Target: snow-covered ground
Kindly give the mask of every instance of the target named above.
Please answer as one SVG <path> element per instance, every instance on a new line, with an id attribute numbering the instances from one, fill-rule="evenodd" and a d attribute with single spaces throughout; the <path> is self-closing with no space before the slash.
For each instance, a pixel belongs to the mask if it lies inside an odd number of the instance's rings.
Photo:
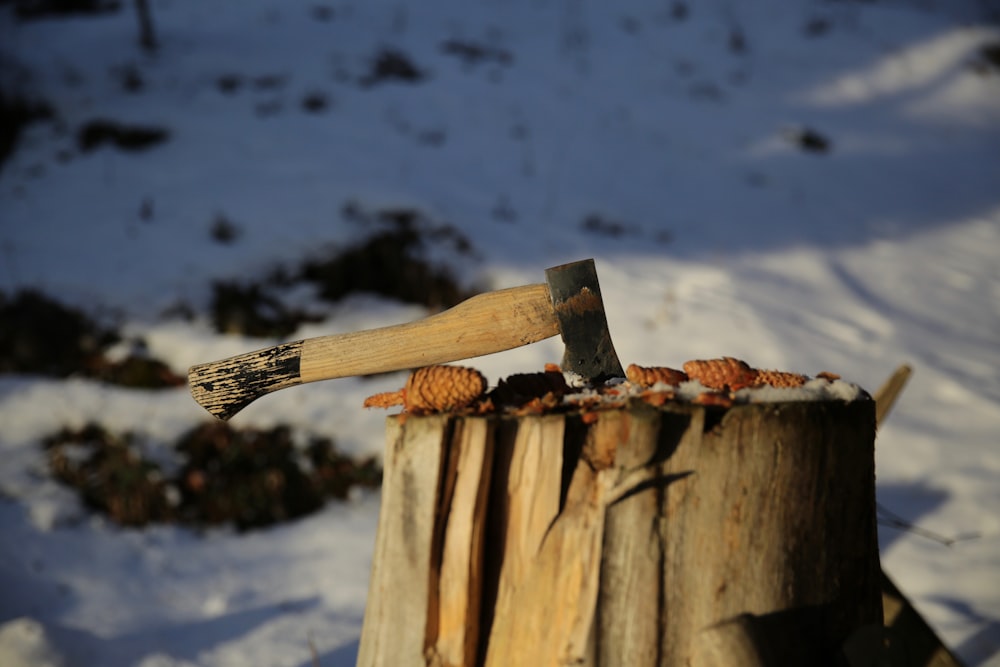
<path id="1" fill-rule="evenodd" d="M 206 309 L 213 279 L 257 279 L 325 248 L 345 247 L 373 231 L 343 216 L 344 207 L 418 209 L 431 227 L 449 225 L 471 241 L 472 254 L 459 255 L 445 238 L 427 256 L 451 264 L 463 284 L 497 288 L 541 281 L 545 267 L 594 256 L 616 346 L 623 363 L 678 366 L 687 359 L 732 355 L 758 366 L 805 372 L 833 371 L 874 391 L 899 363 L 911 363 L 916 374 L 877 440 L 878 493 L 881 505 L 924 529 L 962 540 L 951 545 L 884 527 L 880 539 L 884 567 L 949 645 L 970 665 L 1000 665 L 1000 66 L 983 49 L 1000 45 L 1000 28 L 987 0 L 699 1 L 334 0 L 327 2 L 153 0 L 158 52 L 143 53 L 130 3 L 119 13 L 18 23 L 9 4 L 0 6 L 2 77 L 50 101 L 60 120 L 31 126 L 0 174 L 0 290 L 35 287 L 95 314 L 109 314 L 177 370 L 275 342 L 214 334 Z M 244 534 L 222 529 L 200 534 L 173 526 L 125 530 L 85 511 L 75 495 L 49 478 L 39 440 L 60 428 L 96 421 L 165 444 L 208 417 L 184 389 L 139 392 L 83 380 L 0 376 L 0 663 L 87 665 L 312 665 L 353 665 L 363 613 L 379 497 L 369 491 L 291 524 Z M 327 435 L 354 456 L 381 452 L 384 414 L 362 410 L 364 396 L 402 386 L 398 375 L 338 380 L 280 391 L 251 405 L 233 421 L 243 427 L 292 423 L 300 432 Z M 305 325 L 290 338 L 375 327 L 425 316 L 421 308 L 358 295 L 327 308 L 325 322 Z M 170 140 L 141 153 L 76 149 L 75 130 L 94 117 L 169 128 Z M 560 343 L 553 340 L 472 361 L 491 381 L 560 360 Z M 400 52 L 424 75 L 418 81 L 365 82 L 379 52 Z M 223 215 L 241 232 L 232 244 L 213 242 L 210 228 Z M 167 315 L 179 303 L 194 308 L 194 320 Z M 825 152 L 803 147 L 804 132 L 828 144 Z M 448 43 L 479 47 L 479 58 L 458 54 Z M 122 84 L 130 70 L 144 83 L 137 92 Z"/>

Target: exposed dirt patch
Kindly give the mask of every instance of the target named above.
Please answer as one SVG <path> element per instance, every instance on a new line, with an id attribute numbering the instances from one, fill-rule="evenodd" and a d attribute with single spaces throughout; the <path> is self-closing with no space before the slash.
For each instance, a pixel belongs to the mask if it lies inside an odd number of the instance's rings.
<path id="1" fill-rule="evenodd" d="M 140 353 L 130 355 L 121 360 L 113 361 L 101 356 L 96 356 L 89 359 L 82 371 L 86 376 L 96 380 L 128 388 L 147 389 L 178 387 L 187 384 L 186 378 L 176 373 L 164 362 Z"/>
<path id="2" fill-rule="evenodd" d="M 216 85 L 220 92 L 227 95 L 235 94 L 244 86 L 245 82 L 243 77 L 238 74 L 229 73 L 221 75 L 216 79 Z"/>
<path id="3" fill-rule="evenodd" d="M 787 132 L 785 136 L 788 141 L 800 147 L 804 151 L 813 153 L 822 154 L 828 153 L 832 148 L 832 141 L 826 136 L 811 128 L 805 127 Z"/>
<path id="4" fill-rule="evenodd" d="M 619 238 L 624 236 L 637 234 L 640 231 L 634 226 L 618 220 L 612 219 L 600 214 L 595 213 L 591 213 L 580 223 L 580 227 L 583 231 L 611 238 Z"/>
<path id="5" fill-rule="evenodd" d="M 60 481 L 76 489 L 87 507 L 105 514 L 117 523 L 130 526 L 144 525 L 151 521 L 164 521 L 173 516 L 175 511 L 166 482 L 155 465 L 142 459 L 134 449 L 131 437 L 113 435 L 96 425 L 89 425 L 77 431 L 64 430 L 43 440 L 43 446 L 47 451 L 51 474 Z"/>
<path id="6" fill-rule="evenodd" d="M 113 120 L 101 119 L 94 119 L 84 124 L 77 132 L 77 146 L 83 152 L 88 152 L 106 145 L 110 145 L 121 150 L 130 151 L 142 151 L 153 147 L 168 140 L 170 135 L 169 130 L 160 127 L 150 126 L 126 125 Z"/>
<path id="7" fill-rule="evenodd" d="M 120 334 L 109 328 L 103 327 L 81 310 L 60 303 L 35 290 L 24 290 L 9 298 L 0 294 L 0 373 L 36 374 L 63 378 L 71 376 L 86 377 L 113 384 L 137 388 L 159 388 L 179 386 L 185 383 L 184 378 L 173 372 L 165 363 L 149 357 L 138 350 L 120 359 L 109 359 L 106 354 L 110 346 L 120 341 Z"/>
<path id="8" fill-rule="evenodd" d="M 431 250 L 445 249 L 445 255 L 475 257 L 475 252 L 469 239 L 453 226 L 436 222 L 416 209 L 404 208 L 367 209 L 353 201 L 343 207 L 342 218 L 372 231 L 366 240 L 345 248 L 340 248 L 305 259 L 296 267 L 281 268 L 263 281 L 220 281 L 214 284 L 210 309 L 215 328 L 219 332 L 270 338 L 281 338 L 290 335 L 303 323 L 322 321 L 323 314 L 288 305 L 282 293 L 300 283 L 312 283 L 319 298 L 331 302 L 337 302 L 353 294 L 367 293 L 406 303 L 422 305 L 433 311 L 448 308 L 478 293 L 479 289 L 462 287 L 448 266 L 427 258 Z"/>
<path id="9" fill-rule="evenodd" d="M 80 310 L 57 302 L 36 290 L 23 290 L 10 299 L 0 293 L 0 321 L 4 322 L 0 330 L 0 373 L 36 373 L 50 376 L 65 377 L 84 369 L 93 357 L 100 356 L 105 348 L 118 340 L 116 333 L 99 325 Z"/>
<path id="10" fill-rule="evenodd" d="M 129 93 L 138 94 L 144 90 L 146 83 L 141 71 L 138 66 L 133 63 L 129 63 L 113 69 L 111 73 L 112 77 L 116 79 L 123 90 Z"/>
<path id="11" fill-rule="evenodd" d="M 305 94 L 301 99 L 300 105 L 303 111 L 310 113 L 321 113 L 327 110 L 330 105 L 330 101 L 327 95 L 320 91 L 313 91 Z"/>
<path id="12" fill-rule="evenodd" d="M 468 65 L 477 65 L 483 63 L 494 63 L 502 65 L 508 65 L 512 63 L 513 57 L 509 51 L 503 49 L 465 40 L 451 39 L 440 43 L 441 52 L 458 58 Z"/>
<path id="13" fill-rule="evenodd" d="M 0 89 L 0 169 L 13 152 L 20 136 L 26 127 L 33 123 L 54 118 L 54 113 L 50 105 L 43 101 L 15 94 L 5 92 Z"/>
<path id="14" fill-rule="evenodd" d="M 251 82 L 254 89 L 261 91 L 275 91 L 284 89 L 290 79 L 285 75 L 279 74 L 263 74 L 252 78 Z"/>
<path id="15" fill-rule="evenodd" d="M 79 430 L 64 430 L 43 440 L 52 476 L 77 490 L 86 506 L 125 526 L 138 526 L 166 522 L 203 526 L 232 523 L 240 530 L 262 527 L 304 516 L 319 509 L 328 498 L 345 499 L 353 487 L 377 487 L 381 482 L 381 472 L 373 459 L 357 462 L 339 454 L 331 440 L 317 437 L 300 449 L 294 445 L 290 428 L 281 425 L 270 430 L 235 430 L 220 421 L 203 424 L 184 435 L 171 447 L 181 463 L 173 474 L 143 456 L 133 435 L 115 435 L 94 424 Z"/>
<path id="16" fill-rule="evenodd" d="M 972 64 L 973 70 L 982 75 L 995 75 L 1000 74 L 1000 41 L 985 44 L 980 48 L 976 58 Z"/>
<path id="17" fill-rule="evenodd" d="M 229 217 L 222 213 L 217 213 L 210 226 L 210 235 L 213 241 L 222 244 L 230 244 L 236 241 L 240 236 L 242 231 L 239 225 L 232 221 Z"/>
<path id="18" fill-rule="evenodd" d="M 324 23 L 329 22 L 335 19 L 338 13 L 336 9 L 329 5 L 314 5 L 310 11 L 310 15 L 315 21 Z"/>
<path id="19" fill-rule="evenodd" d="M 398 82 L 414 84 L 422 81 L 427 76 L 425 72 L 414 64 L 410 58 L 402 52 L 394 49 L 383 49 L 376 54 L 371 63 L 369 72 L 359 80 L 363 87 L 368 87 L 387 82 Z"/>
<path id="20" fill-rule="evenodd" d="M 281 298 L 275 294 L 273 284 L 228 282 L 224 281 L 214 283 L 211 309 L 214 326 L 218 332 L 268 338 L 282 338 L 294 332 L 302 323 L 320 321 L 322 317 L 297 308 L 287 306 Z"/>
<path id="21" fill-rule="evenodd" d="M 116 0 L 19 0 L 16 4 L 16 16 L 23 20 L 41 19 L 71 15 L 91 15 L 117 12 L 122 4 Z"/>
<path id="22" fill-rule="evenodd" d="M 316 283 L 321 297 L 334 302 L 356 292 L 375 294 L 407 303 L 419 304 L 434 310 L 448 308 L 478 292 L 462 288 L 446 266 L 432 263 L 424 256 L 430 244 L 451 246 L 451 251 L 470 256 L 473 251 L 471 241 L 451 225 L 437 225 L 418 210 L 406 208 L 366 211 L 355 203 L 345 205 L 343 215 L 350 220 L 382 228 L 360 244 L 349 248 L 330 257 L 309 261 L 303 265 L 302 278 Z"/>
<path id="23" fill-rule="evenodd" d="M 828 34 L 831 30 L 833 26 L 829 18 L 821 16 L 817 16 L 809 19 L 805 22 L 802 29 L 804 34 L 808 37 L 815 38 L 822 37 Z"/>

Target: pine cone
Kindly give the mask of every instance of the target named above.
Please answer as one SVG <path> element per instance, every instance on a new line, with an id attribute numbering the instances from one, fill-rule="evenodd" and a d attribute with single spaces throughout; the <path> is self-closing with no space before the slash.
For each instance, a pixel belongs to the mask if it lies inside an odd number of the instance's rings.
<path id="1" fill-rule="evenodd" d="M 795 373 L 772 370 L 758 370 L 753 386 L 759 386 L 766 385 L 781 388 L 799 387 L 805 384 L 807 376 Z"/>
<path id="2" fill-rule="evenodd" d="M 404 395 L 403 391 L 395 391 L 393 392 L 386 392 L 380 393 L 367 397 L 364 402 L 364 407 L 369 408 L 387 408 L 404 404 Z"/>
<path id="3" fill-rule="evenodd" d="M 466 407 L 484 394 L 487 382 L 480 372 L 474 369 L 456 366 L 427 366 L 413 371 L 407 380 L 405 388 L 399 391 L 375 394 L 365 399 L 364 407 L 386 408 L 401 405 L 409 412 L 418 413 L 441 412 Z"/>
<path id="4" fill-rule="evenodd" d="M 741 360 L 730 357 L 724 357 L 720 359 L 702 360 L 692 360 L 684 363 L 684 370 L 691 379 L 696 380 L 706 387 L 718 390 L 726 389 L 736 390 L 753 385 L 758 372 Z"/>
<path id="5" fill-rule="evenodd" d="M 626 370 L 626 377 L 630 383 L 643 387 L 650 387 L 658 383 L 663 383 L 669 385 L 676 386 L 689 379 L 687 374 L 682 371 L 666 367 L 644 367 L 634 364 L 630 364 Z"/>
<path id="6" fill-rule="evenodd" d="M 465 407 L 483 395 L 487 386 L 486 380 L 480 372 L 474 369 L 457 366 L 430 366 L 416 369 L 408 378 L 404 392 L 404 404 L 407 410 L 413 412 L 441 412 Z"/>

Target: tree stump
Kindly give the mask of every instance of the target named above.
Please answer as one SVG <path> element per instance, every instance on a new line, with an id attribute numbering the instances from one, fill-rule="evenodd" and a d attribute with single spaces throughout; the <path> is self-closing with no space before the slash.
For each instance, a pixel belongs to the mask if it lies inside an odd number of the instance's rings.
<path id="1" fill-rule="evenodd" d="M 358 662 L 360 666 L 541 665 L 833 665 L 844 658 L 844 643 L 882 625 L 874 488 L 875 403 L 866 397 L 858 400 L 745 404 L 727 408 L 670 402 L 656 408 L 636 400 L 623 409 L 527 416 L 410 416 L 388 419 L 381 512 Z"/>

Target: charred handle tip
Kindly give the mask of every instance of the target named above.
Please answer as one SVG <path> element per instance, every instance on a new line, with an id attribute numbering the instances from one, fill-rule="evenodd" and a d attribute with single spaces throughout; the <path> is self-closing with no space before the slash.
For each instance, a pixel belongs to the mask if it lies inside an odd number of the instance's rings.
<path id="1" fill-rule="evenodd" d="M 300 369 L 302 341 L 297 341 L 232 357 L 219 361 L 191 366 L 188 375 L 190 392 L 194 400 L 214 416 L 223 420 L 229 419 L 255 400 L 268 393 L 301 383 Z"/>

